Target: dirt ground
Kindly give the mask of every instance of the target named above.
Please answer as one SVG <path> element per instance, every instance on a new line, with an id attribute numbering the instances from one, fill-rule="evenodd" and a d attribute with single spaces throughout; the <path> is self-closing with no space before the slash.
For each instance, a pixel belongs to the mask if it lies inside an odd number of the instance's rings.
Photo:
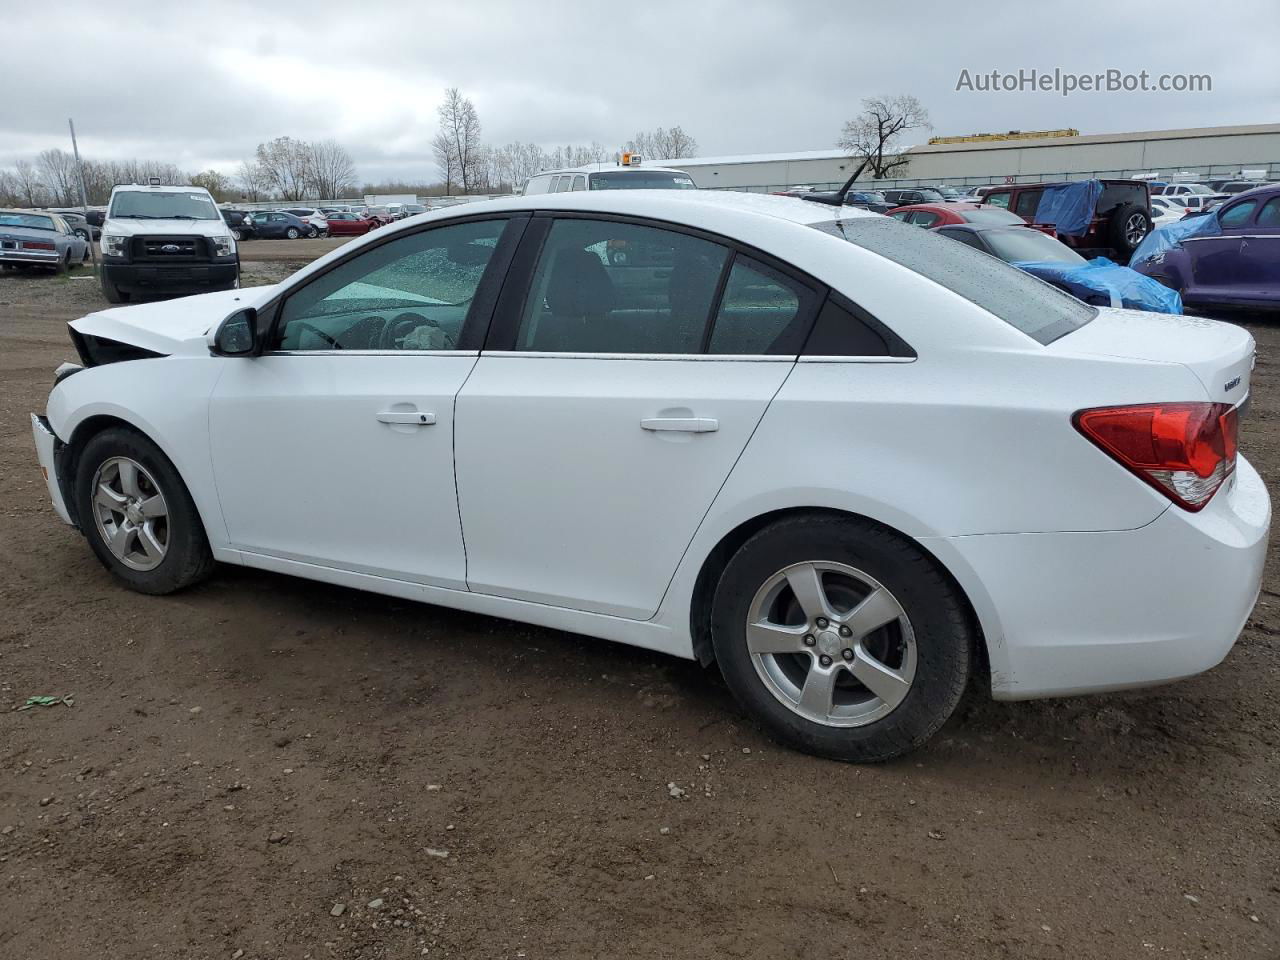
<path id="1" fill-rule="evenodd" d="M 200 588 L 165 598 L 144 597 L 119 588 L 50 509 L 33 453 L 27 412 L 43 410 L 55 364 L 74 355 L 63 324 L 104 304 L 92 279 L 16 277 L 0 275 L 0 480 L 4 550 L 0 552 L 0 950 L 3 958 L 645 958 L 1272 958 L 1280 957 L 1280 566 L 1274 554 L 1260 605 L 1225 664 L 1193 681 L 1136 693 L 1054 702 L 968 705 L 926 750 L 898 763 L 862 768 L 812 759 L 775 746 L 742 717 L 717 676 L 686 662 L 599 641 L 252 571 L 224 568 Z M 1243 449 L 1269 479 L 1280 475 L 1280 320 L 1247 322 L 1260 347 Z M 246 264 L 246 282 L 271 282 L 293 269 L 286 261 Z M 73 695 L 74 705 L 16 709 L 30 695 Z M 284 243 L 245 244 L 278 257 Z"/>

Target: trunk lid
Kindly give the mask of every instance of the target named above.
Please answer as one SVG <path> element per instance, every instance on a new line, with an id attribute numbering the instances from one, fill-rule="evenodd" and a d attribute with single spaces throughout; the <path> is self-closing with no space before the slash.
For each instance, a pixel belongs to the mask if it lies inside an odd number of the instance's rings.
<path id="1" fill-rule="evenodd" d="M 1099 308 L 1098 316 L 1092 321 L 1053 342 L 1048 349 L 1062 352 L 1180 364 L 1191 370 L 1203 385 L 1210 401 L 1238 404 L 1248 395 L 1255 348 L 1254 339 L 1246 330 L 1232 324 L 1196 317 L 1160 314 L 1114 308 Z M 1166 401 L 1182 398 L 1151 398 Z"/>

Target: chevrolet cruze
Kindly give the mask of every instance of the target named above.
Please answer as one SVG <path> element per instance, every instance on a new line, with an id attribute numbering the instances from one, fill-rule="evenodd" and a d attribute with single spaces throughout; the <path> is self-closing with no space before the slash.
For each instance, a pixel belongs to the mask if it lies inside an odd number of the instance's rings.
<path id="1" fill-rule="evenodd" d="M 581 191 L 477 203 L 409 219 L 341 247 L 277 285 L 95 312 L 69 325 L 82 364 L 60 367 L 45 415 L 32 416 L 35 441 L 54 507 L 125 586 L 153 595 L 187 587 L 227 562 L 573 631 L 715 664 L 744 708 L 780 740 L 820 755 L 860 761 L 887 759 L 920 745 L 946 721 L 969 684 L 1005 700 L 1152 685 L 1209 669 L 1226 655 L 1257 599 L 1270 519 L 1268 492 L 1236 445 L 1255 347 L 1245 330 L 1215 321 L 1091 307 L 980 251 L 881 216 L 778 197 L 699 191 Z"/>

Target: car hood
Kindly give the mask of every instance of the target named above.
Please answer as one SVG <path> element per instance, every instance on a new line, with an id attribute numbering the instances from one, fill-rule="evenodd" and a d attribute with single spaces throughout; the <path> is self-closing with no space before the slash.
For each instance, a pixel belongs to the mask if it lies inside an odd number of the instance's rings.
<path id="1" fill-rule="evenodd" d="M 83 335 L 102 338 L 139 347 L 161 355 L 207 353 L 206 334 L 230 314 L 245 307 L 256 307 L 268 300 L 276 286 L 272 285 L 217 292 L 182 298 L 108 309 L 90 314 L 69 323 L 72 329 Z"/>
<path id="2" fill-rule="evenodd" d="M 108 219 L 102 229 L 104 233 L 121 236 L 154 235 L 195 235 L 207 237 L 222 237 L 229 236 L 229 227 L 221 220 L 147 219 L 138 220 L 123 218 L 121 219 Z"/>

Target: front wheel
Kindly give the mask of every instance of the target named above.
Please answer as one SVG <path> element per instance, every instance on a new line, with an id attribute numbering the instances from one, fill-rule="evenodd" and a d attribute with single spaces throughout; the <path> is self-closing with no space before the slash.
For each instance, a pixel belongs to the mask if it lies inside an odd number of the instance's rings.
<path id="1" fill-rule="evenodd" d="M 201 521 L 186 486 L 169 460 L 147 437 L 126 428 L 110 428 L 90 438 L 79 458 L 75 481 L 76 502 L 80 525 L 100 562 L 117 578 L 136 591 L 149 594 L 164 594 L 179 590 L 206 577 L 215 565 Z"/>
<path id="2" fill-rule="evenodd" d="M 907 540 L 866 521 L 810 515 L 781 520 L 756 534 L 728 561 L 713 601 L 712 636 L 717 662 L 729 688 L 745 709 L 777 739 L 806 752 L 847 761 L 868 762 L 888 760 L 919 747 L 943 725 L 959 703 L 972 672 L 974 633 L 964 602 L 934 560 Z"/>

